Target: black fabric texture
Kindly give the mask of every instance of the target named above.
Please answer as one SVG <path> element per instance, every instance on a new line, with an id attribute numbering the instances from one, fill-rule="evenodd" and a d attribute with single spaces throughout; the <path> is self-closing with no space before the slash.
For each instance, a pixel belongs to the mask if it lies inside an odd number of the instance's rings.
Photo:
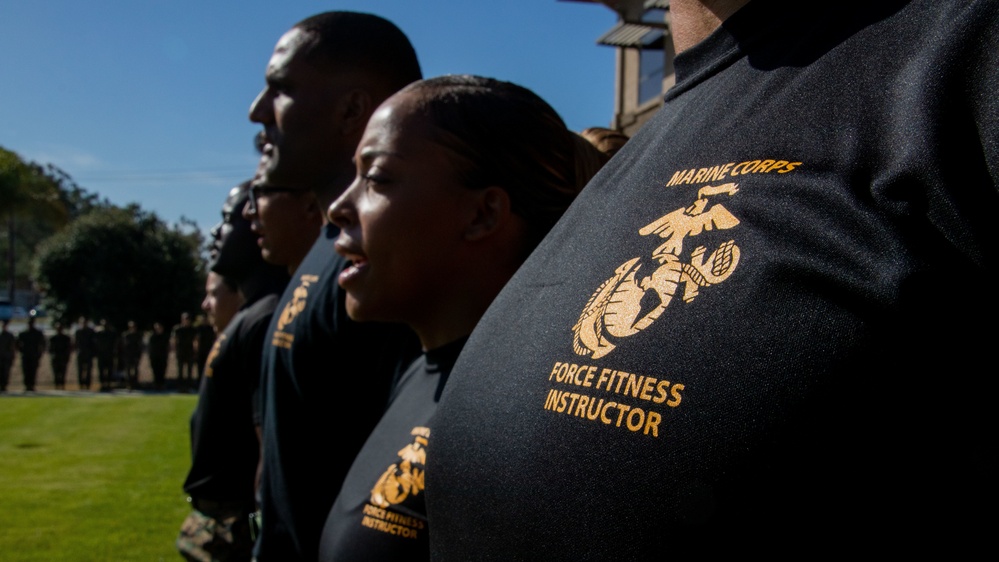
<path id="1" fill-rule="evenodd" d="M 420 352 L 417 338 L 408 327 L 394 324 L 352 322 L 345 311 L 345 294 L 336 281 L 347 262 L 332 249 L 338 230 L 329 224 L 296 271 L 277 308 L 264 343 L 263 370 L 260 393 L 264 459 L 260 495 L 262 526 L 254 552 L 260 561 L 316 560 L 323 525 L 351 463 L 385 410 L 393 381 Z"/>
<path id="2" fill-rule="evenodd" d="M 201 379 L 198 404 L 190 420 L 192 464 L 184 484 L 184 490 L 194 498 L 244 505 L 251 512 L 256 505 L 255 482 L 260 450 L 253 415 L 253 399 L 260 381 L 261 353 L 270 321 L 279 299 L 278 291 L 257 296 L 255 300 L 243 305 L 214 343 L 208 354 L 205 371 Z"/>
<path id="3" fill-rule="evenodd" d="M 839 2 L 819 5 L 753 0 L 706 40 L 676 57 L 677 80 L 657 115 L 601 170 L 490 307 L 459 357 L 434 419 L 434 454 L 428 457 L 426 494 L 434 560 L 646 560 L 744 553 L 790 556 L 816 552 L 969 552 L 990 535 L 975 506 L 992 504 L 995 445 L 988 414 L 995 383 L 988 369 L 996 315 L 997 230 L 999 158 L 999 19 L 996 1 Z"/>
<path id="4" fill-rule="evenodd" d="M 461 339 L 429 351 L 411 364 L 396 386 L 388 409 L 355 459 L 326 521 L 321 542 L 319 560 L 323 562 L 338 562 L 380 560 L 401 560 L 416 561 L 429 559 L 428 525 L 423 491 L 424 487 L 426 457 L 431 453 L 432 419 L 442 392 L 456 360 L 467 339 Z"/>

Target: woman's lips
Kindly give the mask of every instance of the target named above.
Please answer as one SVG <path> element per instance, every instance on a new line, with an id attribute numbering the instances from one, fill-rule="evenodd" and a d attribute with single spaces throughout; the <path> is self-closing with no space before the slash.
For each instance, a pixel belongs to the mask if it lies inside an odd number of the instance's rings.
<path id="1" fill-rule="evenodd" d="M 346 289 L 349 284 L 367 270 L 367 260 L 361 255 L 347 252 L 342 254 L 350 263 L 347 267 L 342 270 L 338 277 L 338 282 L 340 286 Z"/>

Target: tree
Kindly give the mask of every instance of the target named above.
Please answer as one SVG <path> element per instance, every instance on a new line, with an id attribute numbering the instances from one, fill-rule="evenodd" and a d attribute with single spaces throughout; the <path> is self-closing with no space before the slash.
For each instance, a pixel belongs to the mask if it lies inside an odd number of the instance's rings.
<path id="1" fill-rule="evenodd" d="M 34 277 L 44 296 L 43 301 L 54 316 L 66 321 L 82 316 L 95 319 L 104 318 L 120 328 L 132 319 L 145 328 L 155 321 L 170 323 L 179 318 L 181 312 L 197 310 L 204 284 L 203 264 L 199 257 L 201 238 L 179 228 L 171 229 L 153 214 L 132 205 L 126 208 L 96 208 L 39 245 L 34 263 Z"/>
<path id="2" fill-rule="evenodd" d="M 5 236 L 0 237 L 0 247 L 7 258 L 0 265 L 0 271 L 6 266 L 4 279 L 8 280 L 9 299 L 13 299 L 15 289 L 17 285 L 28 286 L 28 261 L 36 245 L 66 223 L 69 218 L 66 199 L 59 180 L 48 174 L 44 168 L 33 163 L 25 161 L 15 153 L 0 147 L 0 218 Z M 85 192 L 81 192 L 81 204 L 85 199 Z M 68 179 L 64 172 L 52 167 L 60 172 Z"/>

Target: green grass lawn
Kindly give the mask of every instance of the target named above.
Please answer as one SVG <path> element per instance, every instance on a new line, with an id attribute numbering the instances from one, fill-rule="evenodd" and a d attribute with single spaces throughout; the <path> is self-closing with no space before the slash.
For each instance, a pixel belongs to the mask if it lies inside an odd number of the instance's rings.
<path id="1" fill-rule="evenodd" d="M 190 463 L 188 421 L 196 403 L 196 395 L 114 395 L 82 396 L 0 396 L 0 558 L 3 562 L 26 561 L 172 561 L 181 559 L 173 543 L 180 525 L 190 510 L 181 487 Z"/>

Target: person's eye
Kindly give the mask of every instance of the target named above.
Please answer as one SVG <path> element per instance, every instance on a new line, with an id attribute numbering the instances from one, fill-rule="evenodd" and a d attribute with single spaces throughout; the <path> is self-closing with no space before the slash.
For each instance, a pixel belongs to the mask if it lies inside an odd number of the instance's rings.
<path id="1" fill-rule="evenodd" d="M 290 90 L 289 86 L 286 82 L 277 79 L 273 79 L 268 81 L 268 87 L 271 91 L 272 97 L 276 97 L 286 93 Z"/>
<path id="2" fill-rule="evenodd" d="M 376 171 L 369 170 L 361 175 L 366 184 L 373 187 L 384 184 L 388 183 L 388 178 L 382 174 Z"/>

